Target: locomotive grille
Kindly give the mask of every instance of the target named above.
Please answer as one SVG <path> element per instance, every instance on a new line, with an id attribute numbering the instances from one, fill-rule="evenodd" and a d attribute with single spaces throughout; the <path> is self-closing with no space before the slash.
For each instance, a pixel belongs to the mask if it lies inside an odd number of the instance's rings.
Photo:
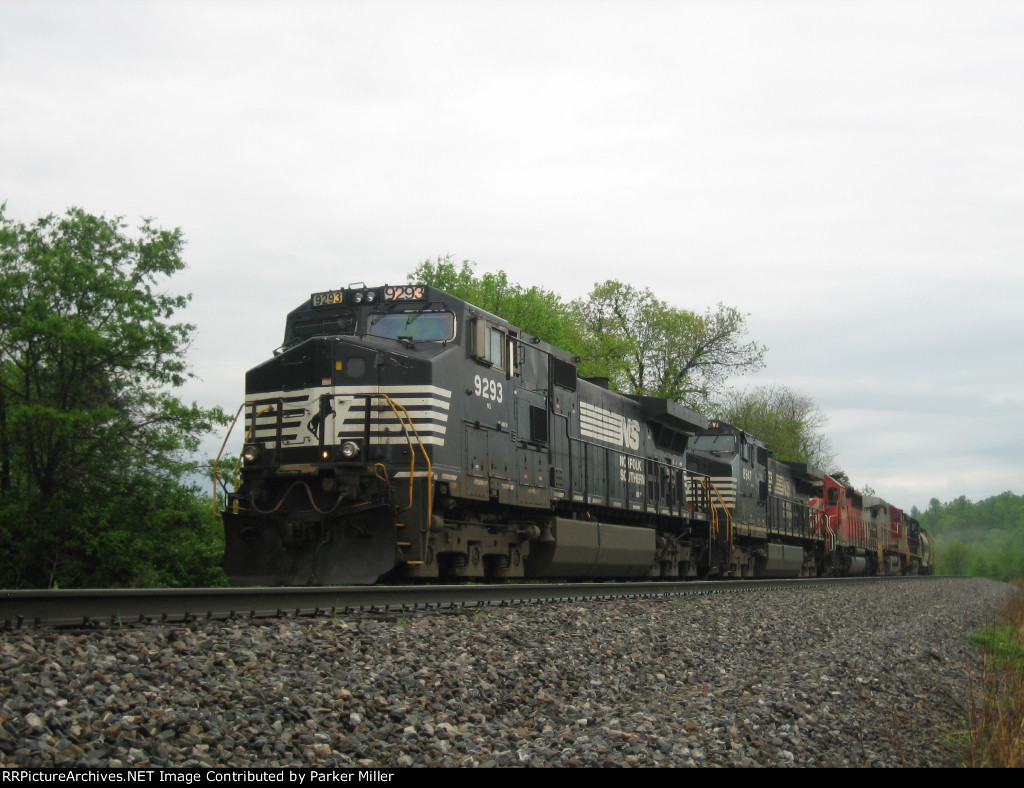
<path id="1" fill-rule="evenodd" d="M 733 476 L 721 477 L 712 476 L 711 479 L 712 484 L 716 487 L 723 501 L 728 508 L 735 508 L 736 504 L 737 490 L 736 480 Z"/>
<path id="2" fill-rule="evenodd" d="M 450 403 L 451 390 L 434 387 L 397 386 L 393 387 L 338 387 L 334 398 L 336 433 L 340 439 L 362 437 L 369 416 L 371 444 L 405 444 L 407 439 L 398 416 L 383 399 L 366 396 L 377 393 L 386 394 L 397 404 L 405 408 L 415 427 L 420 440 L 425 445 L 444 446 Z"/>

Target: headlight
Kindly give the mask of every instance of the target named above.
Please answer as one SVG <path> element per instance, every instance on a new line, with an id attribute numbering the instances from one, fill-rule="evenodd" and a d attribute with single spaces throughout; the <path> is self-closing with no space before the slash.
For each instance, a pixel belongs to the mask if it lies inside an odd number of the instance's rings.
<path id="1" fill-rule="evenodd" d="M 242 457 L 246 464 L 254 464 L 259 460 L 262 454 L 262 447 L 258 444 L 246 444 L 243 449 L 242 453 Z"/>
<path id="2" fill-rule="evenodd" d="M 344 441 L 341 446 L 341 453 L 344 458 L 350 460 L 354 459 L 359 453 L 360 448 L 358 443 L 351 441 Z"/>
<path id="3" fill-rule="evenodd" d="M 367 304 L 375 302 L 376 297 L 376 291 L 370 290 L 366 292 L 365 296 Z"/>
<path id="4" fill-rule="evenodd" d="M 363 291 L 358 291 L 353 294 L 353 300 L 355 304 L 362 304 L 365 295 Z"/>

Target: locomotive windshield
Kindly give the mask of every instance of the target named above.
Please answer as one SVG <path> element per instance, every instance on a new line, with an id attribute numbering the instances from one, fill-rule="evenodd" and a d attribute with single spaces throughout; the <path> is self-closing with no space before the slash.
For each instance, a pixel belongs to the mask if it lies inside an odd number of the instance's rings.
<path id="1" fill-rule="evenodd" d="M 368 330 L 370 335 L 386 338 L 397 339 L 407 338 L 416 341 L 449 341 L 455 337 L 455 315 L 447 311 L 416 311 L 405 313 L 391 313 L 370 315 Z"/>
<path id="2" fill-rule="evenodd" d="M 292 345 L 315 336 L 347 334 L 354 334 L 356 330 L 356 317 L 354 313 L 348 312 L 329 316 L 317 315 L 315 319 L 296 322 L 290 326 L 285 339 L 286 345 Z"/>
<path id="3" fill-rule="evenodd" d="M 693 437 L 690 442 L 691 447 L 695 450 L 710 452 L 736 452 L 736 439 L 734 435 L 712 435 L 706 434 Z"/>

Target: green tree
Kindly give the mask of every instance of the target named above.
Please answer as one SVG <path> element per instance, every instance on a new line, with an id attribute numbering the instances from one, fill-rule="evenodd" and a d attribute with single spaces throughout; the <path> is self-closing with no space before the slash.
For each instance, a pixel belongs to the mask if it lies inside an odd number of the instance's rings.
<path id="1" fill-rule="evenodd" d="M 975 503 L 962 496 L 944 504 L 933 497 L 926 512 L 917 512 L 915 516 L 935 538 L 939 556 L 938 571 L 948 573 L 983 575 L 998 580 L 1012 580 L 1024 578 L 1024 497 L 1008 491 Z"/>
<path id="2" fill-rule="evenodd" d="M 642 290 L 614 279 L 595 286 L 587 298 L 572 303 L 572 311 L 581 318 L 584 340 L 584 374 L 608 377 L 612 387 L 625 394 L 662 397 L 677 401 L 699 410 L 707 411 L 713 396 L 729 376 L 762 367 L 766 348 L 758 343 L 745 341 L 745 316 L 736 309 L 719 304 L 702 315 L 672 306 L 659 299 L 648 289 Z"/>
<path id="3" fill-rule="evenodd" d="M 955 541 L 944 550 L 939 552 L 939 570 L 941 574 L 958 575 L 965 575 L 973 559 L 972 551 L 967 545 L 959 541 Z"/>
<path id="4" fill-rule="evenodd" d="M 702 315 L 670 306 L 656 298 L 650 290 L 641 290 L 614 280 L 597 285 L 587 298 L 566 303 L 556 294 L 538 287 L 527 288 L 510 282 L 505 271 L 476 275 L 474 263 L 465 259 L 458 265 L 451 255 L 422 262 L 409 276 L 409 281 L 438 287 L 502 318 L 524 330 L 580 358 L 580 375 L 607 378 L 611 387 L 620 393 L 666 397 L 705 411 L 712 395 L 729 375 L 762 367 L 765 347 L 754 342 L 745 342 L 745 317 L 739 311 L 721 304 Z"/>
<path id="5" fill-rule="evenodd" d="M 168 523 L 167 501 L 188 492 L 186 478 L 197 466 L 190 458 L 203 434 L 224 417 L 222 412 L 184 404 L 170 392 L 191 376 L 183 356 L 194 326 L 172 322 L 173 315 L 187 304 L 188 296 L 162 293 L 163 280 L 183 268 L 181 232 L 158 229 L 147 219 L 132 238 L 119 218 L 109 219 L 72 208 L 62 217 L 49 215 L 27 225 L 8 219 L 5 204 L 0 207 L 0 535 L 7 547 L 0 559 L 0 584 L 30 586 L 70 586 L 96 583 L 121 585 L 136 582 L 141 565 L 118 569 L 125 555 L 142 558 L 124 547 L 149 538 L 180 542 L 202 528 L 194 518 Z"/>
<path id="6" fill-rule="evenodd" d="M 834 452 L 823 430 L 829 419 L 810 397 L 785 386 L 760 386 L 750 390 L 727 392 L 714 411 L 719 418 L 757 436 L 766 443 L 778 459 L 804 463 L 827 472 L 835 466 Z"/>

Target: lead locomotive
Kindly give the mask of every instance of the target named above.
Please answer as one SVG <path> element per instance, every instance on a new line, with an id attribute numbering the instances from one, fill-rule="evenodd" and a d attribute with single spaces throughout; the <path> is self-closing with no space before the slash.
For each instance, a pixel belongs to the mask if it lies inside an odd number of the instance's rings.
<path id="1" fill-rule="evenodd" d="M 282 349 L 246 375 L 245 438 L 236 490 L 226 497 L 224 566 L 234 585 L 356 584 L 399 579 L 605 578 L 786 577 L 839 574 L 928 572 L 931 567 L 930 541 L 920 529 L 892 507 L 866 524 L 864 502 L 855 510 L 861 526 L 851 527 L 853 511 L 839 506 L 838 482 L 802 465 L 778 462 L 756 438 L 665 399 L 617 395 L 600 381 L 578 377 L 574 357 L 463 301 L 427 285 L 362 286 L 317 293 L 288 315 Z"/>

